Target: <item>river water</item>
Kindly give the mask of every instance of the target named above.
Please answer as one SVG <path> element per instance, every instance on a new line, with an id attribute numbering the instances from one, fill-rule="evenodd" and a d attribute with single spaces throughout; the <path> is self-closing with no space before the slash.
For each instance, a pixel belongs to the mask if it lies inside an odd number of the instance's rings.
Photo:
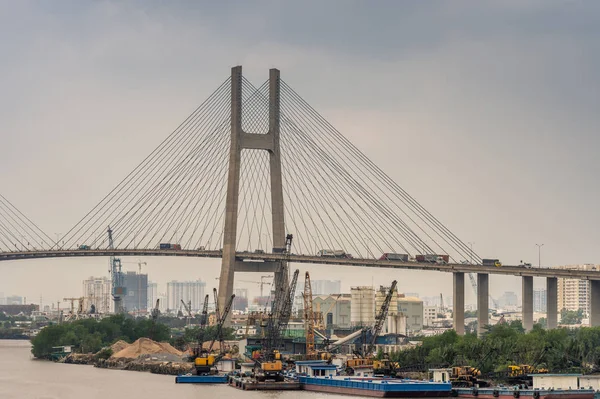
<path id="1" fill-rule="evenodd" d="M 344 396 L 300 391 L 276 392 L 264 392 L 240 391 L 225 385 L 202 385 L 174 384 L 175 377 L 141 372 L 99 369 L 92 366 L 61 364 L 46 361 L 32 360 L 29 341 L 0 340 L 0 399 L 155 399 L 201 399 L 241 398 L 248 399 L 290 399 L 294 398 L 311 399 L 338 399 Z"/>

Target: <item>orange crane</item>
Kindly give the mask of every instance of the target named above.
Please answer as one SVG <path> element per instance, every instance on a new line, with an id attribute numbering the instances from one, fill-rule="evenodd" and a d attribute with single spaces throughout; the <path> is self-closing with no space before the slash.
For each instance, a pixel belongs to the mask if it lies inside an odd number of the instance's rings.
<path id="1" fill-rule="evenodd" d="M 313 311 L 313 305 L 311 284 L 309 272 L 307 271 L 305 274 L 305 282 L 303 295 L 304 303 L 305 336 L 306 338 L 306 354 L 307 360 L 316 355 L 315 344 L 315 323 Z"/>

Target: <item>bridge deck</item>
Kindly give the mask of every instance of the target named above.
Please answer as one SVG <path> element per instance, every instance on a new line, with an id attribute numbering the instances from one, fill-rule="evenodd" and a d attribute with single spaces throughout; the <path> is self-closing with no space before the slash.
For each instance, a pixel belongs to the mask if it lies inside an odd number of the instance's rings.
<path id="1" fill-rule="evenodd" d="M 275 253 L 266 253 L 262 254 L 256 253 L 238 252 L 236 255 L 239 260 L 262 262 L 286 260 L 296 263 L 325 264 L 360 267 L 367 267 L 422 270 L 428 271 L 476 273 L 482 273 L 521 276 L 548 277 L 560 277 L 577 279 L 600 280 L 600 271 L 569 270 L 548 268 L 528 268 L 520 266 L 504 266 L 499 267 L 462 264 L 448 264 L 444 265 L 427 263 L 394 261 L 353 258 L 341 258 Z M 70 257 L 117 256 L 168 256 L 191 257 L 221 258 L 221 251 L 138 249 L 97 249 L 95 250 L 61 250 L 39 251 L 5 252 L 0 253 L 0 261 Z"/>

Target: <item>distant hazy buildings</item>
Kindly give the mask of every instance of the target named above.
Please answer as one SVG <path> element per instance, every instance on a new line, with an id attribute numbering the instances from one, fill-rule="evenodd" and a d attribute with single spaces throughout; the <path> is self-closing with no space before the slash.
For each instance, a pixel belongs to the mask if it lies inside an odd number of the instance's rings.
<path id="1" fill-rule="evenodd" d="M 176 281 L 172 281 L 167 284 L 167 309 L 172 311 L 178 309 L 181 305 L 182 299 L 186 304 L 191 300 L 191 308 L 193 311 L 197 311 L 201 310 L 204 300 L 206 283 L 200 280 L 194 281 L 186 281 L 182 282 Z"/>
<path id="2" fill-rule="evenodd" d="M 123 300 L 123 306 L 126 311 L 146 311 L 148 303 L 148 274 L 139 274 L 134 271 L 128 271 L 123 276 L 124 285 L 126 289 L 126 294 Z"/>
<path id="3" fill-rule="evenodd" d="M 312 280 L 311 283 L 312 295 L 326 295 L 337 294 L 341 293 L 341 280 Z"/>
<path id="4" fill-rule="evenodd" d="M 20 296 L 12 295 L 14 296 L 9 296 L 5 298 L 5 304 L 8 305 L 23 305 L 24 303 L 24 298 Z"/>
<path id="5" fill-rule="evenodd" d="M 423 328 L 423 318 L 424 310 L 423 301 L 417 297 L 401 296 L 397 299 L 398 315 L 406 317 L 406 335 L 411 335 L 422 330 Z"/>
<path id="6" fill-rule="evenodd" d="M 583 280 L 558 278 L 558 310 L 561 311 L 563 309 L 576 311 L 581 309 L 585 315 L 589 314 L 590 293 L 588 280 Z M 599 266 L 591 264 L 584 264 L 580 265 L 571 265 L 554 267 L 558 269 L 581 270 L 589 271 L 598 270 Z"/>
<path id="7" fill-rule="evenodd" d="M 341 296 L 335 295 L 324 295 L 313 297 L 313 312 L 319 312 L 322 316 L 322 321 L 325 328 L 351 328 L 351 296 L 347 294 Z"/>
<path id="8" fill-rule="evenodd" d="M 504 292 L 500 298 L 498 299 L 498 303 L 499 307 L 504 308 L 511 307 L 515 307 L 519 305 L 518 299 L 517 295 L 513 292 L 512 291 L 510 292 Z"/>
<path id="9" fill-rule="evenodd" d="M 96 313 L 108 313 L 112 310 L 111 280 L 106 277 L 91 277 L 83 281 L 83 295 L 84 299 L 83 308 L 84 312 L 89 312 L 94 304 Z"/>
<path id="10" fill-rule="evenodd" d="M 248 289 L 242 288 L 237 288 L 234 290 L 235 296 L 232 306 L 233 310 L 244 311 L 248 308 Z"/>
<path id="11" fill-rule="evenodd" d="M 533 303 L 534 308 L 534 312 L 538 312 L 545 313 L 547 310 L 547 291 L 544 289 L 540 289 L 538 290 L 534 290 Z"/>
<path id="12" fill-rule="evenodd" d="M 148 300 L 146 305 L 148 309 L 153 309 L 159 296 L 158 291 L 158 287 L 157 283 L 152 282 L 148 282 L 147 294 Z M 160 302 L 159 304 L 159 309 L 160 307 Z"/>

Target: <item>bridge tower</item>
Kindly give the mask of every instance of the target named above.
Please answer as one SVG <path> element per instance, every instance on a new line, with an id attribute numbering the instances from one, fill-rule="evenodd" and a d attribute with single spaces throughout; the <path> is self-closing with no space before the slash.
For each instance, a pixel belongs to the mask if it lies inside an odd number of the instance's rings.
<path id="1" fill-rule="evenodd" d="M 286 237 L 285 233 L 280 138 L 280 71 L 276 69 L 269 69 L 269 128 L 267 134 L 256 134 L 242 131 L 242 66 L 236 66 L 231 69 L 231 116 L 229 164 L 226 200 L 226 210 L 223 234 L 223 242 L 222 263 L 219 284 L 219 302 L 224 303 L 233 294 L 234 274 L 237 271 L 275 272 L 275 290 L 280 290 L 287 286 L 288 274 L 286 262 L 266 262 L 250 266 L 236 259 L 236 244 L 238 217 L 238 206 L 240 179 L 241 155 L 243 149 L 266 150 L 269 154 L 273 242 L 272 252 L 280 253 L 285 251 Z"/>

